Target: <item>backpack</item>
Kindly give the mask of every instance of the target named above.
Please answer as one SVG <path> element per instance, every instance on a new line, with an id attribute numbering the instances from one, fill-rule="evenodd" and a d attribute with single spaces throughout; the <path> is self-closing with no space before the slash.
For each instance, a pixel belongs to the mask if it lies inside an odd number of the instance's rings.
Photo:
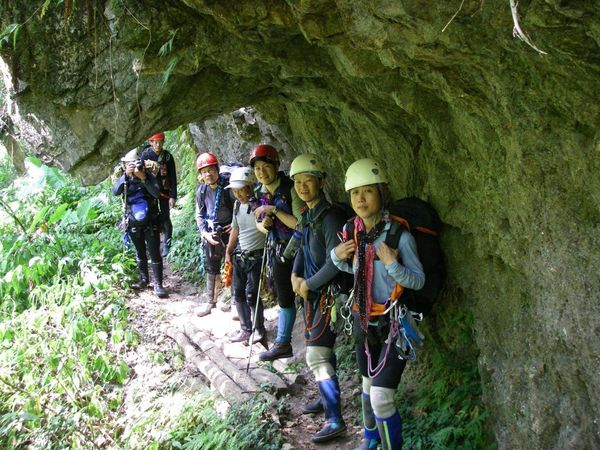
<path id="1" fill-rule="evenodd" d="M 234 201 L 233 195 L 230 189 L 223 189 L 221 206 L 224 206 L 229 209 L 233 213 L 234 204 L 235 200 Z M 196 193 L 196 201 L 198 205 L 204 205 L 206 194 L 209 187 L 206 183 L 201 183 L 203 184 L 198 185 Z M 231 173 L 225 171 L 219 174 L 221 179 L 219 182 L 223 188 L 228 185 Z"/>
<path id="2" fill-rule="evenodd" d="M 338 212 L 347 220 L 356 215 L 355 214 L 351 206 L 345 202 L 331 201 L 329 207 L 321 212 L 318 217 L 315 218 L 315 222 L 306 224 L 310 227 L 314 228 L 318 242 L 324 247 L 326 246 L 324 234 L 322 228 L 322 221 L 316 219 L 317 219 L 333 210 Z M 340 273 L 335 277 L 333 281 L 339 289 L 339 293 L 349 295 L 353 287 L 354 278 L 352 274 L 346 272 L 340 271 Z"/>
<path id="3" fill-rule="evenodd" d="M 229 180 L 231 173 L 235 168 L 244 166 L 241 163 L 237 162 L 229 162 L 224 164 L 219 165 L 219 174 Z"/>
<path id="4" fill-rule="evenodd" d="M 398 248 L 401 235 L 404 230 L 409 230 L 415 239 L 419 258 L 422 264 L 426 279 L 424 287 L 417 291 L 406 289 L 401 301 L 411 310 L 425 314 L 431 313 L 432 307 L 438 299 L 444 282 L 446 273 L 444 257 L 438 238 L 442 228 L 442 222 L 433 206 L 427 202 L 415 197 L 408 197 L 393 202 L 388 209 L 392 223 L 385 240 L 386 245 L 394 249 Z M 353 221 L 349 221 L 346 226 L 349 236 L 354 236 Z"/>

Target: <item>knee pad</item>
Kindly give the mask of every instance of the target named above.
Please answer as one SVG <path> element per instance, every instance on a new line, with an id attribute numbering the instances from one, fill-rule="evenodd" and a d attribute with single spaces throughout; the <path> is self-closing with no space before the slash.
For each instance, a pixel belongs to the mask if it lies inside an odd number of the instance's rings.
<path id="1" fill-rule="evenodd" d="M 317 382 L 326 379 L 331 378 L 336 374 L 330 362 L 331 355 L 333 351 L 332 348 L 320 346 L 308 346 L 306 349 L 306 361 Z"/>
<path id="2" fill-rule="evenodd" d="M 381 418 L 386 418 L 390 417 L 396 413 L 394 402 L 395 389 L 387 388 L 376 386 L 372 386 L 370 392 L 371 404 L 376 417 Z"/>

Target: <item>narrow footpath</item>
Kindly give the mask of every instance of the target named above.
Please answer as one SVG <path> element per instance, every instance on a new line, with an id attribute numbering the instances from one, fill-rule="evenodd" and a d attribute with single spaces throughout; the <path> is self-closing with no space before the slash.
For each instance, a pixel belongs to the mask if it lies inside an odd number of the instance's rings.
<path id="1" fill-rule="evenodd" d="M 270 418 L 278 423 L 286 444 L 283 449 L 290 450 L 319 449 L 332 450 L 353 449 L 360 443 L 362 429 L 358 421 L 360 414 L 352 400 L 360 395 L 358 379 L 341 384 L 344 419 L 348 427 L 346 434 L 331 443 L 316 445 L 309 439 L 324 423 L 324 415 L 302 415 L 302 406 L 316 399 L 317 387 L 304 361 L 305 353 L 302 315 L 298 314 L 293 333 L 294 357 L 275 361 L 270 368 L 258 360 L 258 353 L 266 349 L 258 342 L 253 347 L 249 373 L 245 373 L 250 348 L 240 343 L 230 343 L 228 338 L 239 330 L 239 322 L 234 319 L 234 309 L 225 312 L 218 306 L 206 317 L 196 317 L 195 312 L 199 306 L 200 289 L 190 284 L 166 267 L 165 287 L 171 292 L 169 298 L 159 300 L 149 289 L 127 299 L 132 329 L 139 337 L 139 345 L 124 357 L 134 373 L 125 389 L 122 417 L 124 429 L 131 420 L 139 421 L 144 408 L 139 402 L 143 396 L 149 411 L 153 402 L 159 402 L 170 386 L 178 386 L 178 395 L 184 396 L 198 385 L 208 386 L 222 397 L 221 407 L 226 410 L 229 400 L 242 401 L 258 394 L 273 402 L 284 396 L 285 409 L 277 415 L 274 407 Z M 275 306 L 265 311 L 265 323 L 268 333 L 269 343 L 273 341 L 276 331 L 277 310 Z M 229 289 L 224 289 L 220 297 L 220 305 L 229 300 Z M 173 364 L 171 360 L 182 354 L 184 359 L 180 364 Z M 170 391 L 169 402 L 174 397 Z"/>

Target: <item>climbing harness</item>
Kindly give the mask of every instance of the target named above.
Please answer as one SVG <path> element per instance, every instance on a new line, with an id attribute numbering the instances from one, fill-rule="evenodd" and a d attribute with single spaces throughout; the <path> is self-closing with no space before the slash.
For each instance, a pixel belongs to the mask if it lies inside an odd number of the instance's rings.
<path id="1" fill-rule="evenodd" d="M 316 306 L 319 310 L 320 314 L 319 320 L 313 324 L 312 321 L 316 312 L 316 310 L 311 309 L 311 302 L 306 300 L 305 338 L 305 342 L 308 343 L 314 342 L 321 338 L 331 323 L 332 311 L 335 311 L 335 297 L 331 294 L 331 290 L 328 288 L 327 290 L 323 290 L 319 296 L 318 302 Z M 311 332 L 321 327 L 318 335 L 311 338 L 309 337 Z"/>

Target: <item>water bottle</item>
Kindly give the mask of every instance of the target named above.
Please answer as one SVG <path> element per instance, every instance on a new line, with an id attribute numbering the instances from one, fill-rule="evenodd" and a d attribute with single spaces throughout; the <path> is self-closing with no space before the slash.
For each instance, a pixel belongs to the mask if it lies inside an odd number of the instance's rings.
<path id="1" fill-rule="evenodd" d="M 302 238 L 302 234 L 299 230 L 295 230 L 285 249 L 283 253 L 283 257 L 287 260 L 291 260 L 295 258 L 297 252 L 301 245 Z"/>

